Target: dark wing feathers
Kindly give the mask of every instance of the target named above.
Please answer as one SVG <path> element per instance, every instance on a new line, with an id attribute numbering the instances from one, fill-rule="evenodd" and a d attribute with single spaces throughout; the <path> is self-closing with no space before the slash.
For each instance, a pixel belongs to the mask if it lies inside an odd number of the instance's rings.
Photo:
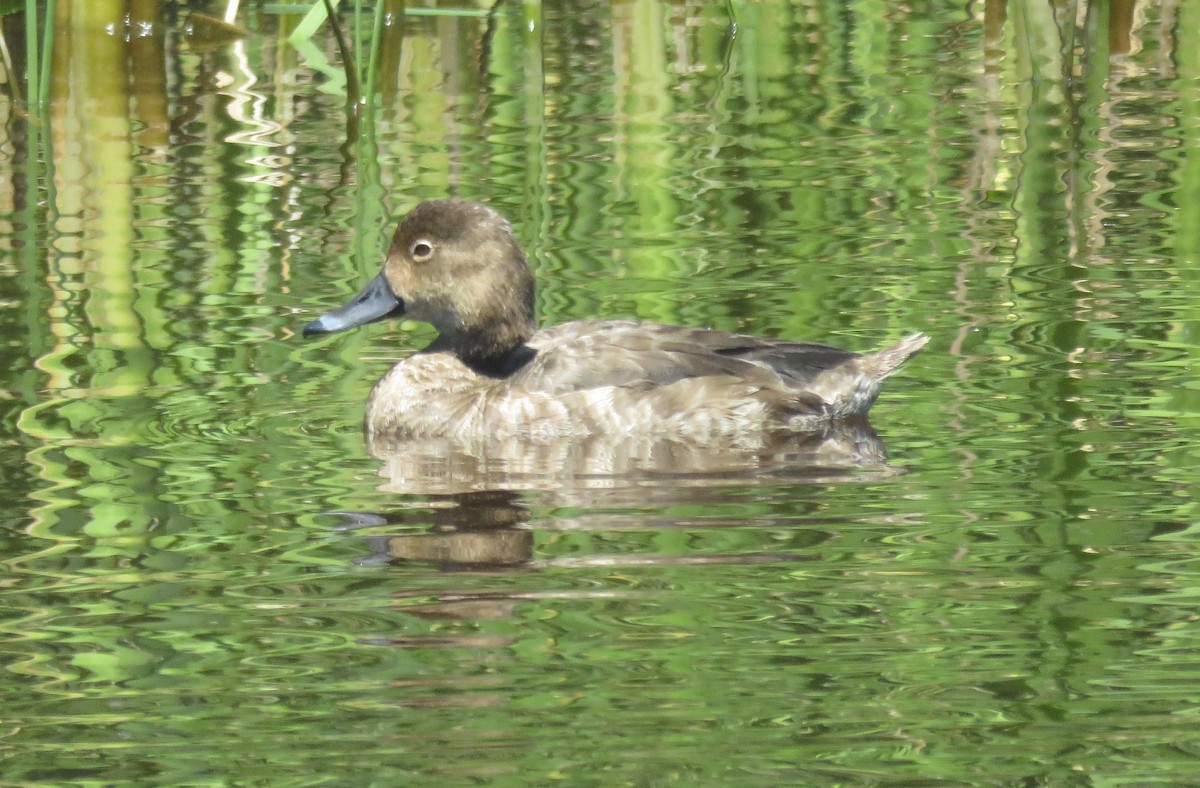
<path id="1" fill-rule="evenodd" d="M 718 354 L 742 359 L 757 364 L 769 367 L 788 381 L 789 385 L 803 385 L 823 371 L 859 357 L 857 353 L 819 344 L 765 340 L 760 340 L 740 336 L 736 339 L 748 339 L 758 344 L 750 344 L 733 347 L 715 349 Z"/>

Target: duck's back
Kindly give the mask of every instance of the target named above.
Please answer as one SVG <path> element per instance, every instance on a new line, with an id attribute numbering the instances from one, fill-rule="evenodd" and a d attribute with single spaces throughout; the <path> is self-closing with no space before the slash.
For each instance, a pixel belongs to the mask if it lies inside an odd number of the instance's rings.
<path id="1" fill-rule="evenodd" d="M 511 377 L 512 384 L 553 395 L 601 387 L 637 384 L 664 386 L 687 379 L 730 376 L 751 384 L 794 390 L 803 388 L 823 372 L 857 358 L 859 354 L 819 344 L 774 340 L 697 328 L 619 320 L 587 320 L 568 323 L 539 331 L 528 344 L 535 352 Z"/>

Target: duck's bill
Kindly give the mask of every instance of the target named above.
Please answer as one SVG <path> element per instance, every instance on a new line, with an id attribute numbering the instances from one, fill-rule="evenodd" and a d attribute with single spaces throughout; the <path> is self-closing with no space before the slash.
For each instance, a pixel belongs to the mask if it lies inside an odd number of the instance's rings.
<path id="1" fill-rule="evenodd" d="M 304 336 L 326 334 L 345 330 L 390 317 L 398 317 L 404 314 L 404 303 L 393 294 L 381 271 L 358 295 L 345 305 L 320 317 L 306 325 L 303 330 Z"/>

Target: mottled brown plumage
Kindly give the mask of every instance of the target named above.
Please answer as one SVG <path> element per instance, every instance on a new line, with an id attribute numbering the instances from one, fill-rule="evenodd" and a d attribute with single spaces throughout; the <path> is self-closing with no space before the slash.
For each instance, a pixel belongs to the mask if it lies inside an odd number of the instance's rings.
<path id="1" fill-rule="evenodd" d="M 349 304 L 308 324 L 305 334 L 328 333 L 399 314 L 433 324 L 440 334 L 429 347 L 396 364 L 374 388 L 367 404 L 366 428 L 370 436 L 413 438 L 561 440 L 596 434 L 664 437 L 688 442 L 754 444 L 769 432 L 814 430 L 832 421 L 865 415 L 884 381 L 929 340 L 918 332 L 880 353 L 862 355 L 819 344 L 773 340 L 702 329 L 620 320 L 583 320 L 537 331 L 534 310 L 534 277 L 505 219 L 481 203 L 436 200 L 418 205 L 399 225 L 380 274 Z"/>

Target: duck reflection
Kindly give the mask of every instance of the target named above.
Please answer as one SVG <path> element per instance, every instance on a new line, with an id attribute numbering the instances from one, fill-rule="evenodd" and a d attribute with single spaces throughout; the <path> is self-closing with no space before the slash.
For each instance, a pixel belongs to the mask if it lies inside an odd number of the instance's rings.
<path id="1" fill-rule="evenodd" d="M 523 526 L 532 516 L 529 510 L 520 504 L 518 492 L 496 490 L 437 496 L 419 511 L 404 511 L 388 514 L 338 513 L 343 517 L 342 529 L 377 529 L 393 527 L 406 529 L 418 524 L 426 530 L 421 533 L 369 537 L 375 557 L 362 563 L 413 561 L 431 564 L 447 570 L 469 571 L 521 565 L 530 561 L 533 549 L 533 532 Z"/>
<path id="2" fill-rule="evenodd" d="M 883 441 L 865 421 L 835 423 L 819 433 L 804 434 L 756 451 L 691 446 L 675 442 L 608 441 L 599 439 L 561 444 L 504 443 L 463 445 L 445 441 L 370 441 L 371 452 L 381 460 L 382 489 L 418 499 L 415 508 L 384 514 L 343 514 L 343 529 L 368 529 L 371 557 L 362 559 L 365 564 L 421 563 L 445 571 L 472 572 L 556 567 L 625 566 L 771 562 L 805 560 L 804 554 L 756 553 L 681 555 L 597 555 L 536 559 L 532 506 L 577 507 L 588 513 L 573 518 L 558 516 L 537 531 L 608 531 L 699 527 L 693 522 L 677 522 L 670 513 L 645 514 L 646 507 L 716 504 L 732 501 L 750 488 L 877 479 L 897 473 L 887 464 Z M 452 616 L 469 609 L 476 615 L 513 604 L 512 596 L 463 595 L 437 602 L 429 611 Z M 704 518 L 704 528 L 743 526 L 735 514 L 728 522 L 713 516 Z M 818 528 L 807 533 L 818 543 L 828 536 Z M 794 510 L 777 522 L 773 525 L 795 524 Z"/>

